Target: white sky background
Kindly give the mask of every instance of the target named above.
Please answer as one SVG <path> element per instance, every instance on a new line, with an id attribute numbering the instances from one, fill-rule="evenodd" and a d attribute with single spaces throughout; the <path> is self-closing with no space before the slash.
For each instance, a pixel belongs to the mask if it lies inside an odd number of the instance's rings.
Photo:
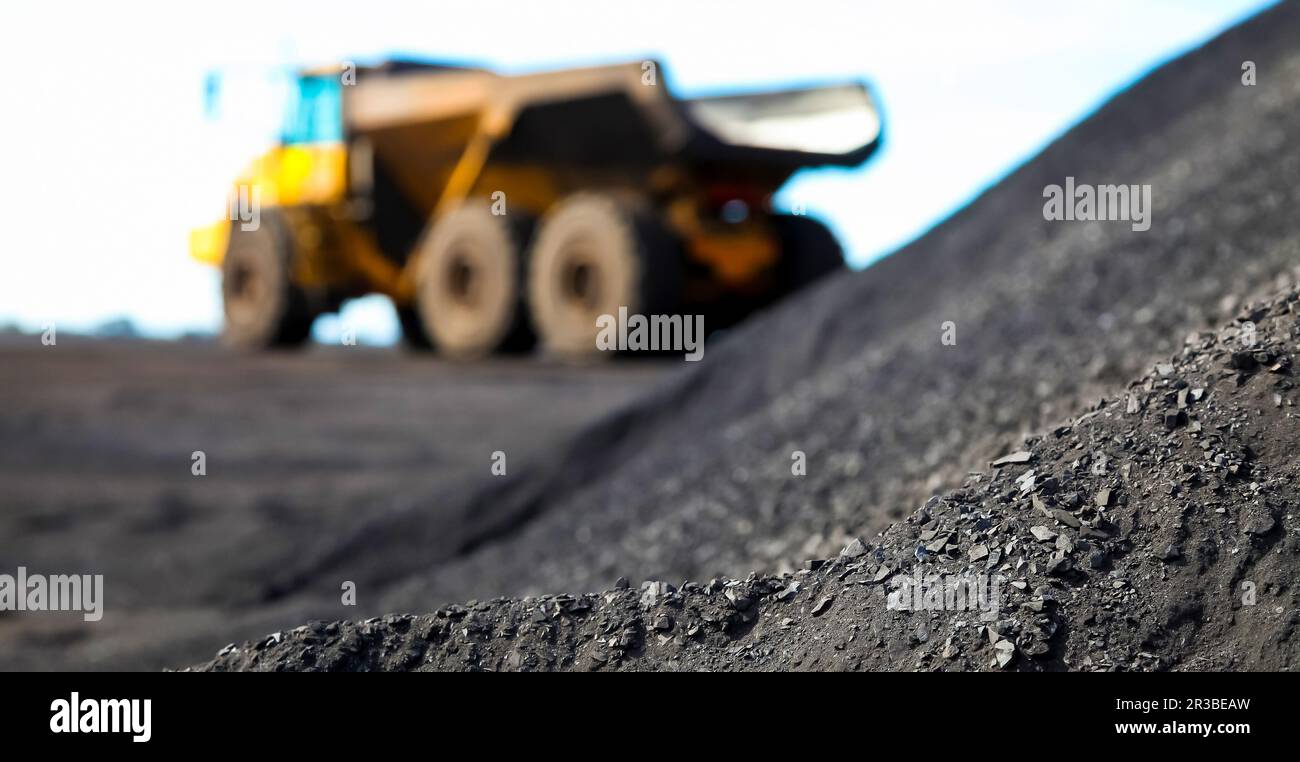
<path id="1" fill-rule="evenodd" d="M 847 79 L 866 79 L 883 104 L 885 147 L 863 169 L 804 172 L 788 185 L 778 201 L 799 200 L 838 231 L 855 265 L 862 266 L 920 234 L 1000 178 L 1140 74 L 1269 4 L 1260 0 L 1106 0 L 1084 3 L 1051 0 L 870 2 L 649 0 L 634 3 L 609 0 L 441 2 L 226 2 L 13 3 L 0 14 L 0 48 L 6 60 L 0 121 L 0 321 L 34 331 L 51 322 L 66 330 L 87 330 L 108 319 L 127 317 L 151 336 L 218 330 L 221 316 L 218 273 L 187 258 L 188 229 L 221 217 L 228 184 L 254 148 L 249 139 L 280 118 L 274 109 L 231 115 L 219 126 L 203 119 L 203 80 L 209 70 L 228 72 L 227 84 L 262 81 L 284 66 L 378 59 L 392 53 L 473 62 L 513 71 L 652 58 L 665 62 L 667 81 L 681 95 Z M 397 335 L 390 309 L 368 299 L 344 311 L 363 341 L 389 341 Z M 317 338 L 338 330 L 325 323 Z M 228 130 L 233 116 L 243 133 Z"/>

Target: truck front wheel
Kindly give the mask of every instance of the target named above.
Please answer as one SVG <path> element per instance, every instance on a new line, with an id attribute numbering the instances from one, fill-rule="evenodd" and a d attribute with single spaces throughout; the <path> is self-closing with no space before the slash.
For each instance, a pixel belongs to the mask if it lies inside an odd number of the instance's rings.
<path id="1" fill-rule="evenodd" d="M 314 317 L 305 294 L 293 281 L 291 273 L 293 245 L 288 226 L 276 210 L 263 209 L 255 229 L 245 230 L 241 221 L 232 222 L 229 244 L 222 265 L 222 293 L 225 319 L 222 337 L 226 344 L 243 349 L 258 349 L 301 345 L 308 338 Z"/>

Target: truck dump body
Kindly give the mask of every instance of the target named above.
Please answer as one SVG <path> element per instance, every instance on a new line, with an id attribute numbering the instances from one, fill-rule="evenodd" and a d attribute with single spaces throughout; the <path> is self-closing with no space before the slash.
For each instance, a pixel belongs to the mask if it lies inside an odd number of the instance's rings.
<path id="1" fill-rule="evenodd" d="M 796 169 L 813 166 L 857 166 L 866 160 L 879 144 L 881 125 L 874 103 L 863 86 L 854 84 L 807 89 L 695 99 L 680 102 L 683 115 L 693 127 L 687 153 L 704 158 L 726 157 L 742 162 L 781 165 Z"/>
<path id="2" fill-rule="evenodd" d="M 510 163 L 648 170 L 663 163 L 678 162 L 760 176 L 779 184 L 800 168 L 823 166 L 857 167 L 878 147 L 881 132 L 879 116 L 866 89 L 861 84 L 683 100 L 676 99 L 661 79 L 645 85 L 643 63 L 508 77 L 480 70 L 411 70 L 377 75 L 361 73 L 358 86 L 345 103 L 349 129 L 367 136 L 413 196 L 429 201 L 430 186 L 444 185 L 454 163 L 481 130 L 494 138 L 489 160 Z M 444 182 L 429 183 L 429 177 L 440 177 Z"/>

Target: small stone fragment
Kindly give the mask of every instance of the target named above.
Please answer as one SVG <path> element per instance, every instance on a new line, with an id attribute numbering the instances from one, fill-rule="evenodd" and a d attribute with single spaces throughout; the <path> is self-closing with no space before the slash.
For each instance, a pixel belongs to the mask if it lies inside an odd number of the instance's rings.
<path id="1" fill-rule="evenodd" d="M 1011 641 L 1005 640 L 1001 640 L 994 644 L 995 658 L 998 667 L 1004 669 L 1008 667 L 1014 660 L 1016 653 L 1015 645 Z"/>
<path id="2" fill-rule="evenodd" d="M 1182 558 L 1182 550 L 1177 544 L 1171 544 L 1158 554 L 1159 560 L 1166 562 L 1172 562 Z"/>
<path id="3" fill-rule="evenodd" d="M 868 548 L 860 538 L 855 538 L 841 551 L 840 556 L 843 558 L 856 558 L 864 555 L 868 552 Z"/>
<path id="4" fill-rule="evenodd" d="M 1021 450 L 1001 457 L 991 463 L 992 467 L 1000 467 L 1008 465 L 1028 463 L 1032 457 L 1032 453 Z"/>
<path id="5" fill-rule="evenodd" d="M 1077 529 L 1081 527 L 1081 521 L 1076 517 L 1068 512 L 1059 509 L 1051 510 L 1052 518 L 1061 523 L 1072 528 Z"/>
<path id="6" fill-rule="evenodd" d="M 1248 522 L 1244 528 L 1245 533 L 1257 536 L 1263 536 L 1271 533 L 1276 525 L 1276 520 L 1270 515 L 1263 515 Z"/>

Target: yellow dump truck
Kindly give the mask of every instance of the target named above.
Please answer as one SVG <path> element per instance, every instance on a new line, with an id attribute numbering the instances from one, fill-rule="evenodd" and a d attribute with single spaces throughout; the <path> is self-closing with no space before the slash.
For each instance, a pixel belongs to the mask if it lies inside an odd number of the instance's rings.
<path id="1" fill-rule="evenodd" d="M 379 292 L 393 299 L 407 343 L 461 359 L 529 348 L 538 340 L 546 351 L 570 355 L 592 354 L 600 314 L 703 314 L 711 331 L 842 265 L 841 249 L 827 228 L 809 217 L 772 213 L 770 196 L 798 169 L 811 166 L 855 166 L 867 160 L 880 142 L 880 118 L 868 91 L 861 84 L 683 100 L 668 93 L 659 65 L 650 61 L 516 76 L 424 63 L 393 61 L 370 67 L 339 66 L 299 73 L 280 142 L 237 179 L 226 219 L 191 234 L 192 257 L 221 268 L 226 340 L 236 346 L 255 348 L 302 343 L 317 315 L 337 310 L 345 300 Z"/>

